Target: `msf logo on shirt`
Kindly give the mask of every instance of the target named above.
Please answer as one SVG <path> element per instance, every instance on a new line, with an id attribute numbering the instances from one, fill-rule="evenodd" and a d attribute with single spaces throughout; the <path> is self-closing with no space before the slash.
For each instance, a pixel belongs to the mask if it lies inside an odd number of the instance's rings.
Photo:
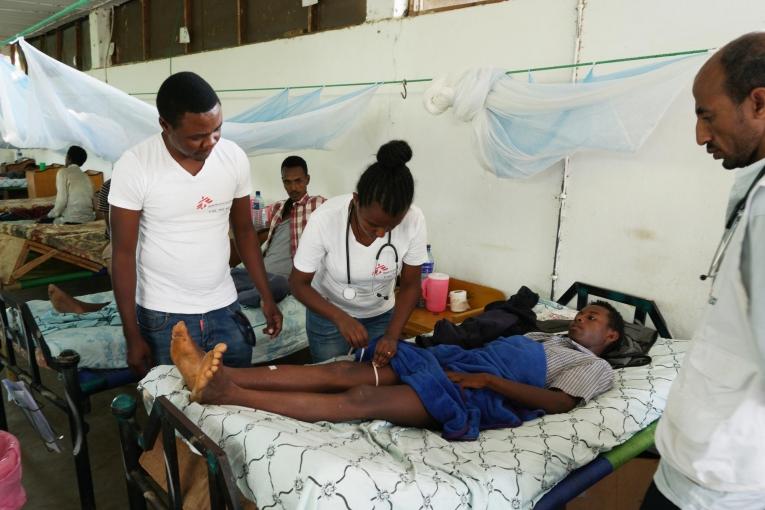
<path id="1" fill-rule="evenodd" d="M 386 264 L 378 263 L 375 268 L 374 272 L 374 276 L 378 276 L 387 272 L 390 269 L 385 265 Z"/>
<path id="2" fill-rule="evenodd" d="M 209 206 L 213 201 L 210 197 L 203 195 L 201 199 L 197 202 L 196 209 L 199 210 L 203 210 Z"/>

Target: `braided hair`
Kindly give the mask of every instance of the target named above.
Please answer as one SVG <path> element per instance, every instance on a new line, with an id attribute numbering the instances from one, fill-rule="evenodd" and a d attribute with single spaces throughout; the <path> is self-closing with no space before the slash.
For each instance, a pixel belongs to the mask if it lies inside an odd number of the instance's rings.
<path id="1" fill-rule="evenodd" d="M 414 192 L 414 181 L 411 173 L 406 164 L 412 157 L 412 151 L 407 142 L 399 140 L 393 140 L 381 146 L 377 153 L 377 161 L 368 167 L 361 176 L 357 184 L 358 199 L 360 207 L 366 207 L 375 202 L 379 204 L 383 211 L 391 217 L 395 217 L 407 211 L 412 204 Z"/>

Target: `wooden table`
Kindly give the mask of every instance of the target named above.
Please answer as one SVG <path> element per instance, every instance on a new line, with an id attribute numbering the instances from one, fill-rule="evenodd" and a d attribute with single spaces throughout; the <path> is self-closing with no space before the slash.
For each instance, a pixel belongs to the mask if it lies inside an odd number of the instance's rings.
<path id="1" fill-rule="evenodd" d="M 449 291 L 456 290 L 466 290 L 469 304 L 471 308 L 463 312 L 455 313 L 449 310 L 448 305 L 445 311 L 438 313 L 431 312 L 424 308 L 416 308 L 405 325 L 402 335 L 407 338 L 432 331 L 436 322 L 442 319 L 447 319 L 452 322 L 459 323 L 470 317 L 478 315 L 483 312 L 484 306 L 492 302 L 506 299 L 504 293 L 497 289 L 453 278 L 449 279 Z"/>

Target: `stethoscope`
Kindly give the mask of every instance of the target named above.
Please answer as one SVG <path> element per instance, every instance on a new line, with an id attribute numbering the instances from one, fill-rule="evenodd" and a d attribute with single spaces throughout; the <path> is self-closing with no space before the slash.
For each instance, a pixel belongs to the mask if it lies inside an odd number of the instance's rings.
<path id="1" fill-rule="evenodd" d="M 757 184 L 765 174 L 765 167 L 763 167 L 753 181 L 745 194 L 736 205 L 726 221 L 725 231 L 715 252 L 709 267 L 707 273 L 699 276 L 702 282 L 710 278 L 714 280 L 718 273 L 723 259 L 738 225 L 743 217 L 745 205 L 750 194 Z"/>
<path id="2" fill-rule="evenodd" d="M 346 260 L 347 286 L 343 291 L 342 295 L 347 300 L 352 300 L 356 298 L 357 294 L 356 289 L 351 287 L 350 266 L 349 243 L 349 238 L 352 215 L 354 211 L 354 207 L 352 203 L 349 212 L 345 238 Z M 391 248 L 393 251 L 396 267 L 398 264 L 398 255 L 396 247 L 391 242 L 391 231 L 388 231 L 388 237 L 387 242 L 378 249 L 375 259 L 375 268 L 382 252 L 387 247 Z M 388 301 L 389 296 L 383 296 L 380 292 L 377 296 Z"/>

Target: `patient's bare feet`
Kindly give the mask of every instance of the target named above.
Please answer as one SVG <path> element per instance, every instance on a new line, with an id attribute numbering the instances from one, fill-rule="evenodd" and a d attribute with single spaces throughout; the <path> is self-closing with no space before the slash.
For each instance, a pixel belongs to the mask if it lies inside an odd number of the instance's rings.
<path id="1" fill-rule="evenodd" d="M 224 397 L 228 394 L 233 384 L 225 374 L 222 363 L 222 357 L 227 348 L 226 344 L 220 342 L 210 351 L 205 354 L 201 366 L 197 375 L 196 383 L 192 391 L 191 400 L 197 402 L 205 404 L 218 404 L 225 403 Z"/>
<path id="2" fill-rule="evenodd" d="M 99 310 L 108 304 L 106 303 L 87 303 L 76 299 L 65 292 L 53 284 L 49 284 L 48 289 L 48 295 L 54 310 L 60 313 L 75 313 L 80 314 Z"/>
<path id="3" fill-rule="evenodd" d="M 178 368 L 182 375 L 187 386 L 192 390 L 195 386 L 197 375 L 202 364 L 202 360 L 205 354 L 199 346 L 194 341 L 189 334 L 186 326 L 183 321 L 179 321 L 172 329 L 170 352 L 172 361 Z"/>

